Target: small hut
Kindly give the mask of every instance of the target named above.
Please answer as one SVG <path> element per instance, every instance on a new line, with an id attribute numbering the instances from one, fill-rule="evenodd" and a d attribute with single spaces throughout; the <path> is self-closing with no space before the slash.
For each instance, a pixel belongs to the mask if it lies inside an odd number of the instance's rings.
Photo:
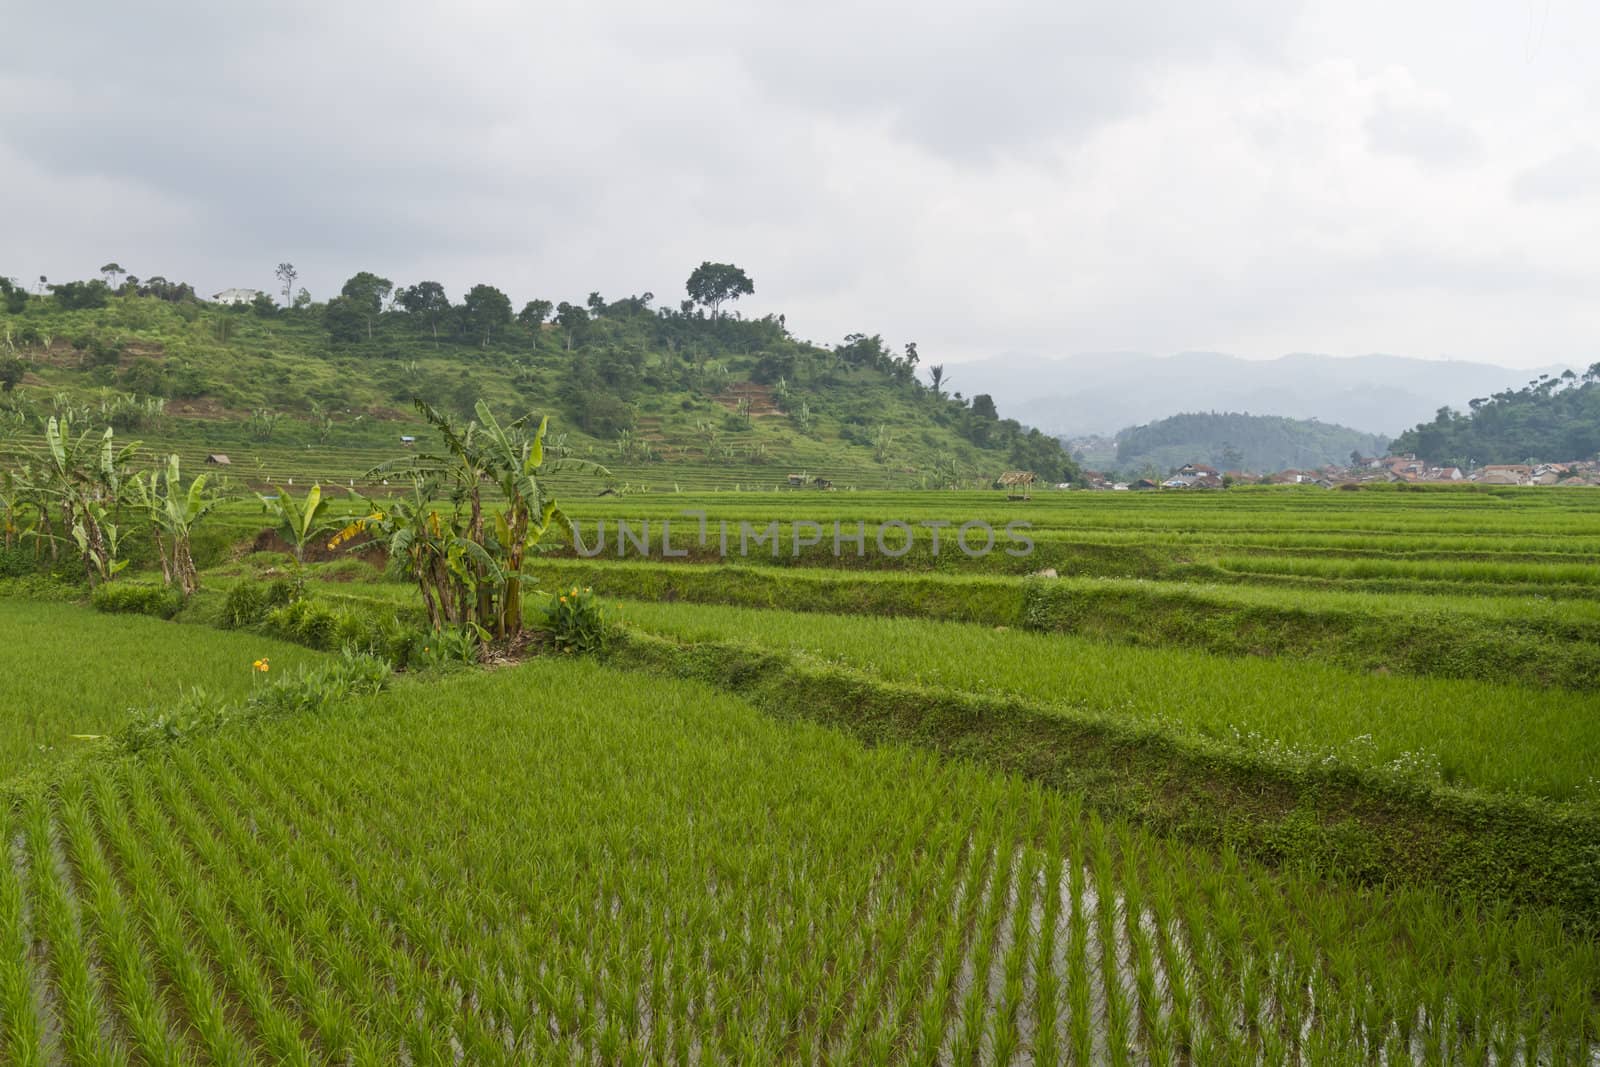
<path id="1" fill-rule="evenodd" d="M 1037 479 L 1035 473 L 1030 471 L 1010 471 L 1002 474 L 998 480 L 999 487 L 1007 490 L 1008 500 L 1031 500 L 1030 492 Z"/>
<path id="2" fill-rule="evenodd" d="M 206 455 L 205 462 L 210 465 L 227 466 L 232 464 L 227 454 L 215 453 Z"/>

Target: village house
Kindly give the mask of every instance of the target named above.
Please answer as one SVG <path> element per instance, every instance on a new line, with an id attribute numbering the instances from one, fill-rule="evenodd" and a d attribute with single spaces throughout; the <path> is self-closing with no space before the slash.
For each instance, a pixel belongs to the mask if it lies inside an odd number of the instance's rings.
<path id="1" fill-rule="evenodd" d="M 227 304 L 248 304 L 262 294 L 260 290 L 245 288 L 228 288 L 212 295 L 213 302 Z"/>

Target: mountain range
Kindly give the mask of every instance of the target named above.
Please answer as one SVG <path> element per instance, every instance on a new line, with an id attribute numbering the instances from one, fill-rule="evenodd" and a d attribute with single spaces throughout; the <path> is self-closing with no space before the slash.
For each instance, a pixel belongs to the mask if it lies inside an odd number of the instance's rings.
<path id="1" fill-rule="evenodd" d="M 1061 358 L 1008 355 L 951 366 L 947 377 L 953 388 L 971 395 L 989 393 L 1006 414 L 1054 435 L 1108 434 L 1182 412 L 1242 412 L 1321 420 L 1389 437 L 1433 417 L 1442 405 L 1464 410 L 1469 399 L 1520 386 L 1544 373 L 1558 375 L 1566 366 L 1518 369 L 1458 360 L 1429 360 L 1389 355 L 1342 357 L 1297 353 L 1270 360 L 1249 360 L 1213 352 L 1187 352 L 1169 356 L 1119 352 L 1082 354 Z"/>

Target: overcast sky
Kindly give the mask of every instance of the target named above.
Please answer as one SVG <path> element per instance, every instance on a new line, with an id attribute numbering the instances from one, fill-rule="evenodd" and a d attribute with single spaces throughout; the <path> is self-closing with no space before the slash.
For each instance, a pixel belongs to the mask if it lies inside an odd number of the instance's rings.
<path id="1" fill-rule="evenodd" d="M 799 336 L 830 342 L 853 330 L 918 341 L 925 363 L 1018 352 L 1212 349 L 1260 359 L 1292 351 L 1450 356 L 1527 366 L 1600 360 L 1600 7 L 1588 0 L 1000 0 L 983 4 L 838 2 L 439 3 L 0 2 L 0 272 L 24 279 L 85 277 L 110 258 L 139 275 L 166 274 L 208 293 L 227 286 L 273 287 L 272 266 L 290 259 L 319 299 L 364 268 L 403 283 L 438 278 L 455 295 L 484 280 L 522 301 L 650 292 L 676 304 L 689 269 L 706 258 L 742 264 L 757 283 L 745 313 L 785 312 Z"/>

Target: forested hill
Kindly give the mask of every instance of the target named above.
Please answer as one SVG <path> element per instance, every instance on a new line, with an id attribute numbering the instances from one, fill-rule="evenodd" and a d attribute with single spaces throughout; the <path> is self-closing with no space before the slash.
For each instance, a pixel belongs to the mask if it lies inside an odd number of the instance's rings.
<path id="1" fill-rule="evenodd" d="M 1130 475 L 1163 474 L 1188 462 L 1203 463 L 1221 470 L 1265 473 L 1288 469 L 1309 469 L 1332 463 L 1347 463 L 1353 451 L 1368 456 L 1384 453 L 1384 437 L 1320 421 L 1271 416 L 1211 412 L 1182 414 L 1121 431 L 1117 436 L 1115 454 L 1106 465 L 1112 470 Z M 1085 456 L 1085 465 L 1094 466 L 1093 458 Z"/>
<path id="2" fill-rule="evenodd" d="M 1398 436 L 1391 445 L 1392 451 L 1413 453 L 1431 463 L 1464 466 L 1475 464 L 1593 460 L 1600 451 L 1600 363 L 1596 363 L 1580 376 L 1570 370 L 1559 376 L 1541 375 L 1521 388 L 1470 400 L 1467 414 L 1441 407 L 1434 420 L 1417 426 Z"/>
<path id="3" fill-rule="evenodd" d="M 139 279 L 108 263 L 104 278 L 26 289 L 0 280 L 0 439 L 30 437 L 53 411 L 70 410 L 80 423 L 106 421 L 156 447 L 241 453 L 260 470 L 290 462 L 269 456 L 292 448 L 309 458 L 348 452 L 346 467 L 423 429 L 411 403 L 418 396 L 463 419 L 480 397 L 502 412 L 547 412 L 557 449 L 610 467 L 620 488 L 757 487 L 785 484 L 795 472 L 843 487 L 988 486 L 1006 469 L 1028 469 L 1053 482 L 1076 474 L 1059 441 L 1002 417 L 986 394 L 965 398 L 940 387 L 942 367 L 924 367 L 914 342 L 892 348 L 878 334 L 852 334 L 830 347 L 797 340 L 781 315 L 746 320 L 732 310 L 754 283 L 738 266 L 708 263 L 692 272 L 681 304 L 659 308 L 650 292 L 611 300 L 596 292 L 577 302 L 528 300 L 518 309 L 501 289 L 482 283 L 455 300 L 435 281 L 401 286 L 364 271 L 324 303 L 295 288 L 293 267 L 280 272 L 284 300 L 246 290 L 239 305 L 200 300 L 190 286 L 160 278 Z"/>

